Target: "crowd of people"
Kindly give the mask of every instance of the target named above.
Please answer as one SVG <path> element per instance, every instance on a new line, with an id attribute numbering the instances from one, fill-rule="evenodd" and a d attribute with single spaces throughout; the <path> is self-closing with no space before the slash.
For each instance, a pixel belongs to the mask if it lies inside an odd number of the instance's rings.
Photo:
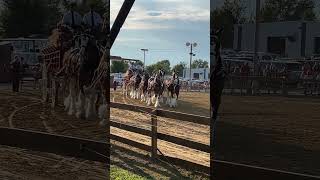
<path id="1" fill-rule="evenodd" d="M 320 64 L 319 62 L 315 62 L 313 63 L 307 63 L 303 64 L 302 68 L 302 72 L 300 77 L 301 79 L 305 79 L 307 80 L 309 79 L 320 80 Z"/>
<path id="2" fill-rule="evenodd" d="M 225 63 L 225 69 L 226 73 L 230 76 L 239 76 L 243 77 L 252 76 L 260 76 L 269 77 L 273 78 L 286 77 L 288 73 L 288 69 L 286 65 L 284 64 L 281 66 L 277 66 L 271 63 L 269 64 L 257 64 L 256 69 L 257 72 L 255 73 L 253 67 L 250 67 L 248 63 L 238 64 L 233 64 L 226 62 Z"/>
<path id="3" fill-rule="evenodd" d="M 250 67 L 248 63 L 236 64 L 232 64 L 228 62 L 225 62 L 225 66 L 224 66 L 226 73 L 230 76 L 239 76 L 244 77 L 257 75 L 255 76 L 261 76 L 273 78 L 279 78 L 288 77 L 288 73 L 290 72 L 287 65 L 285 64 L 278 64 L 276 65 L 272 63 L 264 64 L 257 64 L 256 73 L 255 75 L 254 71 L 254 67 Z M 301 64 L 301 74 L 299 78 L 302 80 L 309 79 L 311 79 L 320 80 L 320 63 L 318 62 L 308 62 Z"/>

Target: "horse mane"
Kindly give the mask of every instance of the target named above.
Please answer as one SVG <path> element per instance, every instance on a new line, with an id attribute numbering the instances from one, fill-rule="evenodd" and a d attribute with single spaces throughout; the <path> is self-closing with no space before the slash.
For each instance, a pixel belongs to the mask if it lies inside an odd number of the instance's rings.
<path id="1" fill-rule="evenodd" d="M 62 33 L 57 29 L 53 29 L 55 30 L 52 30 L 52 32 L 48 39 L 49 45 L 56 47 L 59 47 L 59 38 L 60 38 Z"/>

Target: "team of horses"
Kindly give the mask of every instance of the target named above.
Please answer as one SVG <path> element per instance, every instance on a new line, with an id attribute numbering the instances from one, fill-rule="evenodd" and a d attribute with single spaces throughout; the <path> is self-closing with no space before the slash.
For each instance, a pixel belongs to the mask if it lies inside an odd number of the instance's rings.
<path id="1" fill-rule="evenodd" d="M 173 73 L 172 78 L 168 79 L 165 79 L 165 73 L 163 70 L 159 70 L 151 75 L 145 71 L 141 68 L 137 67 L 138 68 L 129 68 L 126 73 L 124 80 L 123 87 L 123 95 L 127 97 L 129 96 L 134 99 L 139 99 L 147 104 L 147 106 L 154 105 L 156 108 L 161 106 L 160 104 L 164 102 L 164 97 L 166 100 L 166 104 L 172 107 L 176 107 L 179 96 L 180 87 L 180 83 L 176 72 Z M 165 97 L 165 93 L 168 95 Z"/>
<path id="2" fill-rule="evenodd" d="M 59 99 L 63 99 L 64 108 L 68 115 L 73 115 L 80 119 L 95 120 L 101 118 L 100 124 L 102 125 L 106 122 L 105 118 L 107 106 L 108 88 L 110 89 L 110 82 L 107 78 L 109 71 L 109 63 L 110 51 L 106 49 L 106 46 L 102 45 L 89 33 L 83 32 L 76 34 L 67 28 L 61 27 L 53 31 L 49 41 L 49 46 L 43 49 L 40 57 L 42 77 L 41 82 L 42 95 L 45 102 L 48 102 L 51 96 L 52 107 L 55 107 L 59 101 Z M 177 107 L 177 100 L 179 96 L 180 84 L 175 72 L 171 80 L 164 80 L 164 71 L 160 70 L 150 76 L 149 74 L 142 70 L 137 68 L 128 69 L 123 88 L 126 96 L 130 95 L 131 98 L 140 99 L 149 105 L 153 104 L 158 108 L 163 101 L 164 93 L 167 92 L 167 103 L 171 107 Z"/>
<path id="3" fill-rule="evenodd" d="M 105 110 L 107 106 L 106 91 L 110 86 L 109 82 L 106 78 L 109 69 L 107 61 L 110 52 L 100 45 L 93 36 L 88 33 L 84 32 L 74 35 L 69 29 L 61 28 L 55 31 L 49 39 L 49 46 L 42 50 L 42 61 L 46 61 L 44 56 L 53 52 L 59 51 L 61 55 L 59 60 L 61 64 L 58 68 L 52 67 L 53 62 L 52 58 L 48 61 L 42 63 L 42 79 L 44 83 L 42 83 L 42 89 L 44 97 L 46 97 L 51 89 L 53 106 L 56 105 L 58 99 L 58 91 L 62 93 L 64 107 L 68 114 L 69 115 L 74 115 L 78 118 L 83 119 L 95 120 L 99 117 L 103 120 L 99 123 L 103 125 L 105 122 Z M 48 101 L 48 98 L 43 98 L 47 101 Z"/>

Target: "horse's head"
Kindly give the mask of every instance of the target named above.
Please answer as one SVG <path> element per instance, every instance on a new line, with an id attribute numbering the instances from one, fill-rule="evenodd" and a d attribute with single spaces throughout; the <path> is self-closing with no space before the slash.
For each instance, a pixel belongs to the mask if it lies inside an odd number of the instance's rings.
<path id="1" fill-rule="evenodd" d="M 165 74 L 165 72 L 161 69 L 160 68 L 156 74 L 156 78 L 157 77 L 161 79 L 163 79 Z"/>

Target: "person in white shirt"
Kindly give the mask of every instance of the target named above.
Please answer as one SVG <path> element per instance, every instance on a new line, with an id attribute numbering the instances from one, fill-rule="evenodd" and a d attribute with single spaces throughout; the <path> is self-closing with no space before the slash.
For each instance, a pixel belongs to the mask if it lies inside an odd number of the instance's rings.
<path id="1" fill-rule="evenodd" d="M 75 5 L 77 4 L 73 3 L 70 6 L 70 10 L 64 14 L 62 21 L 62 25 L 70 26 L 71 28 L 75 30 L 76 29 L 80 28 L 82 23 L 82 17 L 79 13 L 75 11 Z"/>

